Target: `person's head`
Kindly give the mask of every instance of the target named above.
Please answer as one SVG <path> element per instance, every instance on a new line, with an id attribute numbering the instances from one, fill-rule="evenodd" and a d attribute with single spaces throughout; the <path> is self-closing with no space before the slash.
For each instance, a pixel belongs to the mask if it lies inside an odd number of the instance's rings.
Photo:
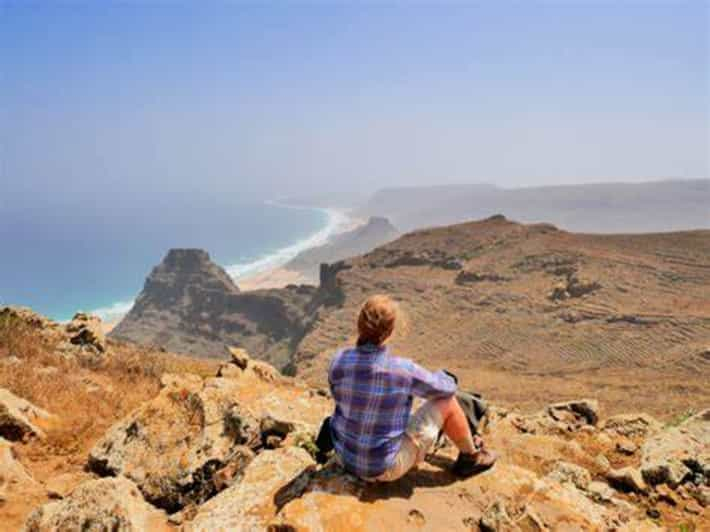
<path id="1" fill-rule="evenodd" d="M 358 335 L 357 346 L 368 344 L 377 345 L 382 345 L 393 333 L 398 314 L 398 308 L 396 303 L 389 297 L 385 295 L 373 295 L 368 298 L 361 308 L 357 321 Z"/>

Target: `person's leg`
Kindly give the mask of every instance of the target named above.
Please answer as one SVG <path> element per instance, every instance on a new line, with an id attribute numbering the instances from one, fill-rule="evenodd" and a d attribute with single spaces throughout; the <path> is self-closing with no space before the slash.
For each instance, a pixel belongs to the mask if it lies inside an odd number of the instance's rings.
<path id="1" fill-rule="evenodd" d="M 489 451 L 481 444 L 481 440 L 472 434 L 465 415 L 455 396 L 433 402 L 443 419 L 442 427 L 445 433 L 459 449 L 460 453 L 452 469 L 455 474 L 462 477 L 467 477 L 484 471 L 492 467 L 496 461 L 497 457 L 496 453 Z M 476 446 L 476 439 L 480 441 Z"/>
<path id="2" fill-rule="evenodd" d="M 461 452 L 469 454 L 473 454 L 478 451 L 466 417 L 458 401 L 454 395 L 448 398 L 436 400 L 435 404 L 442 417 L 443 423 L 442 427 L 444 432 Z"/>

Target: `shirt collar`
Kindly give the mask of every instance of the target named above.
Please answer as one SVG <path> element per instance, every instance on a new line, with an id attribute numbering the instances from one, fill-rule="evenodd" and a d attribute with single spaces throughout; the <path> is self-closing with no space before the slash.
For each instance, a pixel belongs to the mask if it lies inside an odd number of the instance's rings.
<path id="1" fill-rule="evenodd" d="M 372 344 L 368 343 L 357 347 L 357 351 L 364 354 L 371 354 L 376 353 L 378 354 L 386 351 L 386 346 L 379 346 Z"/>

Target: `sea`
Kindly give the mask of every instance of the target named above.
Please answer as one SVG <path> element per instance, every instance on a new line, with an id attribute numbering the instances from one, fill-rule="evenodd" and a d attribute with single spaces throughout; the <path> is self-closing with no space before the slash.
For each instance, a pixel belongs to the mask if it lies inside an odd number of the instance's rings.
<path id="1" fill-rule="evenodd" d="M 147 221 L 139 216 L 107 219 L 77 215 L 55 219 L 31 214 L 7 216 L 0 224 L 0 305 L 23 305 L 60 322 L 68 320 L 78 311 L 93 312 L 106 321 L 115 321 L 129 311 L 151 269 L 159 263 L 171 247 L 192 247 L 206 249 L 214 261 L 226 269 L 237 284 L 242 279 L 282 265 L 303 250 L 322 244 L 345 227 L 349 217 L 341 210 L 287 205 L 274 202 L 242 204 L 231 209 L 202 210 L 198 213 L 186 212 L 181 215 Z"/>

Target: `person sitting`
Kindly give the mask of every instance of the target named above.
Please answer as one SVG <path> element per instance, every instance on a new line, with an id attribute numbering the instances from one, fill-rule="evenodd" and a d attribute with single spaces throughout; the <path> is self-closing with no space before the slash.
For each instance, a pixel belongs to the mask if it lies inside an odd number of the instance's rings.
<path id="1" fill-rule="evenodd" d="M 414 466 L 422 462 L 433 447 L 441 429 L 459 449 L 459 455 L 452 468 L 452 472 L 459 477 L 468 477 L 491 468 L 497 459 L 496 454 L 486 449 L 479 437 L 472 434 L 466 417 L 455 396 L 457 386 L 453 378 L 442 370 L 431 372 L 410 360 L 392 355 L 385 344 L 394 331 L 399 309 L 393 299 L 383 295 L 376 295 L 367 299 L 359 314 L 357 322 L 358 337 L 357 346 L 340 351 L 334 356 L 329 369 L 329 384 L 335 404 L 334 414 L 324 422 L 325 432 L 329 432 L 337 457 L 346 470 L 367 481 L 393 481 L 401 477 Z M 426 399 L 422 406 L 411 416 L 413 395 Z"/>

